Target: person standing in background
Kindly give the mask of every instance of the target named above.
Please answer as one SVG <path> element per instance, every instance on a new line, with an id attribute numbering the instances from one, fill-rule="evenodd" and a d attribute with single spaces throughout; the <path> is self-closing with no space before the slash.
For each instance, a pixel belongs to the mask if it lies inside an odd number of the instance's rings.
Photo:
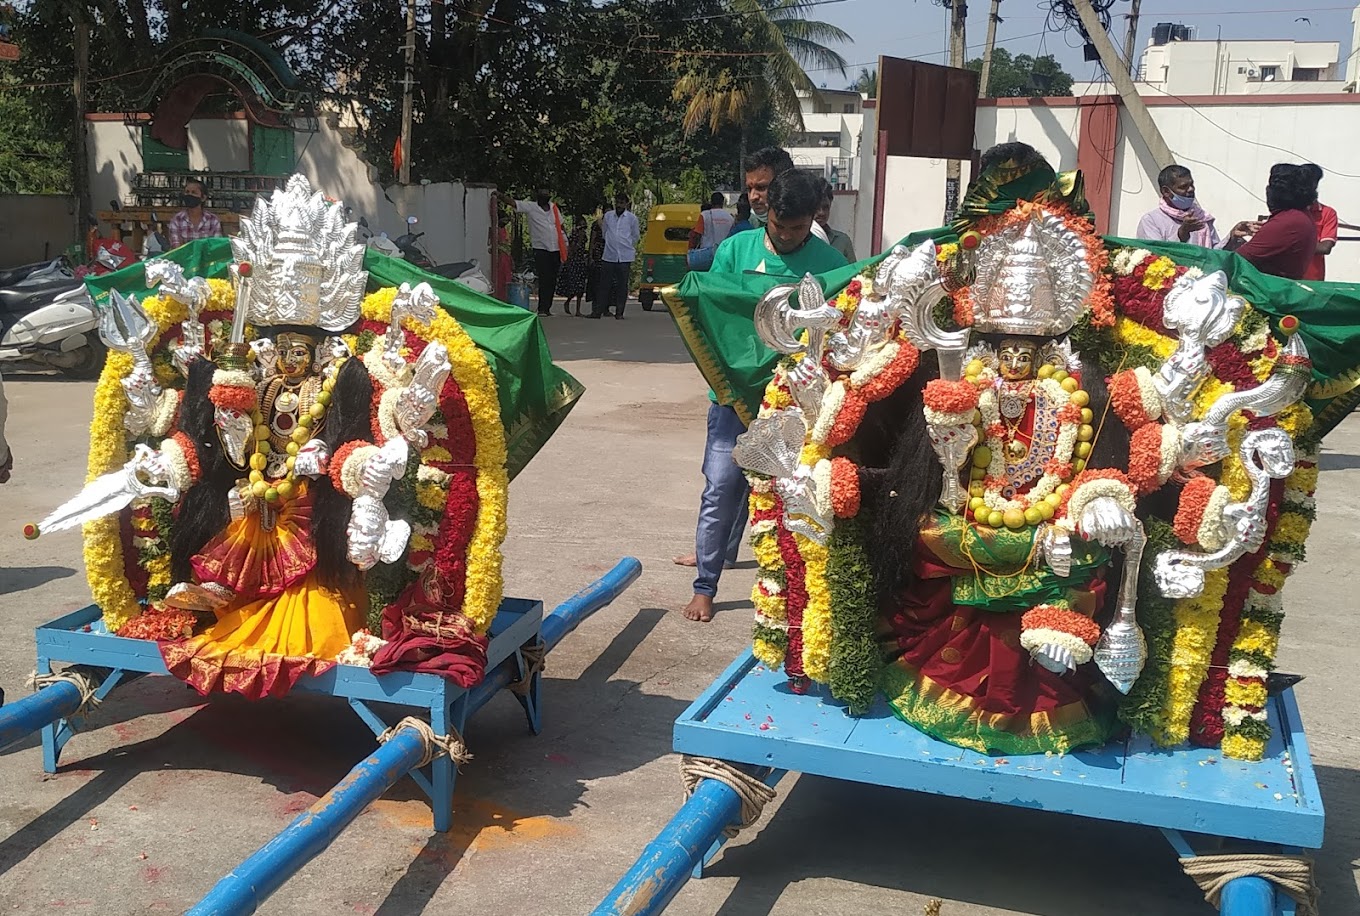
<path id="1" fill-rule="evenodd" d="M 746 159 L 746 192 L 752 211 L 751 220 L 754 228 L 763 228 L 767 220 L 769 207 L 768 198 L 769 189 L 776 176 L 794 169 L 794 164 L 789 152 L 777 147 L 768 147 L 758 150 Z"/>
<path id="2" fill-rule="evenodd" d="M 1136 230 L 1136 237 L 1140 239 L 1182 242 L 1208 248 L 1223 248 L 1213 217 L 1200 206 L 1196 198 L 1194 180 L 1189 169 L 1179 165 L 1172 165 L 1162 169 L 1158 176 L 1160 198 L 1157 208 L 1145 214 L 1140 220 Z M 1233 236 L 1240 239 L 1247 235 L 1247 224 L 1241 223 L 1233 229 Z"/>
<path id="3" fill-rule="evenodd" d="M 625 192 L 616 194 L 614 209 L 606 213 L 602 221 L 605 246 L 598 295 L 589 319 L 601 319 L 612 307 L 614 319 L 623 319 L 629 290 L 631 269 L 640 235 L 638 219 L 630 210 L 630 198 Z"/>
<path id="4" fill-rule="evenodd" d="M 0 484 L 9 481 L 14 462 L 12 452 L 5 438 L 5 428 L 8 409 L 3 384 L 3 377 L 0 377 Z"/>
<path id="5" fill-rule="evenodd" d="M 687 262 L 691 269 L 705 271 L 710 266 L 719 243 L 726 239 L 731 233 L 735 220 L 725 206 L 724 196 L 719 192 L 714 192 L 711 196 L 707 210 L 702 210 L 695 225 L 690 232 Z"/>
<path id="6" fill-rule="evenodd" d="M 1339 229 L 1339 221 L 1337 210 L 1316 200 L 1308 210 L 1317 228 L 1318 238 L 1316 252 L 1308 269 L 1304 275 L 1303 280 L 1322 281 L 1326 280 L 1326 258 L 1333 250 L 1337 242 Z M 1305 174 L 1312 180 L 1315 197 L 1320 181 L 1324 176 L 1324 170 L 1315 164 L 1309 163 L 1302 166 Z"/>
<path id="7" fill-rule="evenodd" d="M 568 256 L 561 273 L 557 291 L 564 299 L 564 315 L 570 315 L 572 299 L 576 301 L 575 316 L 581 317 L 582 301 L 586 291 L 588 267 L 587 260 L 587 233 L 585 216 L 579 214 L 573 217 L 572 230 L 568 247 Z"/>
<path id="8" fill-rule="evenodd" d="M 223 235 L 221 223 L 216 215 L 205 210 L 205 189 L 202 181 L 195 178 L 188 178 L 185 183 L 181 201 L 185 209 L 174 214 L 167 227 L 171 249 L 176 248 L 190 241 L 216 237 Z"/>
<path id="9" fill-rule="evenodd" d="M 1308 210 L 1316 200 L 1316 187 L 1312 176 L 1303 166 L 1282 163 L 1272 166 L 1266 190 L 1266 202 L 1271 216 L 1256 228 L 1249 241 L 1243 242 L 1234 236 L 1226 248 L 1235 251 L 1263 273 L 1295 280 L 1302 280 L 1317 252 L 1317 228 Z"/>
<path id="10" fill-rule="evenodd" d="M 744 193 L 736 206 L 736 218 L 728 234 L 729 236 L 755 228 L 751 219 L 752 208 Z"/>
<path id="11" fill-rule="evenodd" d="M 600 277 L 604 252 L 603 213 L 608 207 L 601 208 L 601 216 L 591 220 L 587 262 L 588 266 L 586 301 L 592 304 L 592 312 L 595 311 L 595 305 L 599 291 Z"/>
<path id="12" fill-rule="evenodd" d="M 539 188 L 534 201 L 522 200 L 516 201 L 517 212 L 525 215 L 529 228 L 538 285 L 538 314 L 545 317 L 550 315 L 560 269 L 568 254 L 568 248 L 559 207 L 551 200 L 551 194 L 547 188 Z"/>
<path id="13" fill-rule="evenodd" d="M 829 222 L 831 212 L 834 201 L 834 190 L 830 182 L 823 180 L 822 200 L 817 212 L 816 221 L 827 235 L 826 241 L 850 263 L 857 261 L 855 254 L 852 240 L 848 234 L 832 227 Z"/>

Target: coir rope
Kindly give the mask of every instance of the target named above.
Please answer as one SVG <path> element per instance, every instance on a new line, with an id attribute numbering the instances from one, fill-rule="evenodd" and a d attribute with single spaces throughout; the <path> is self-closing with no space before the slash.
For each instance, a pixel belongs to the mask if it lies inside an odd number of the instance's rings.
<path id="1" fill-rule="evenodd" d="M 713 779 L 723 783 L 736 792 L 741 801 L 741 819 L 739 824 L 725 826 L 723 833 L 729 839 L 736 837 L 740 831 L 754 824 L 760 817 L 764 807 L 777 796 L 776 790 L 730 764 L 720 760 L 684 755 L 681 760 L 680 768 L 687 798 L 704 779 Z"/>
<path id="2" fill-rule="evenodd" d="M 1317 916 L 1319 891 L 1314 880 L 1312 859 L 1304 856 L 1280 855 L 1226 855 L 1182 857 L 1179 861 L 1186 874 L 1196 881 L 1208 902 L 1218 908 L 1223 889 L 1233 880 L 1246 877 L 1259 877 L 1272 882 L 1296 902 L 1299 916 Z"/>
<path id="3" fill-rule="evenodd" d="M 473 758 L 457 729 L 450 729 L 450 734 L 446 736 L 437 735 L 429 723 L 416 717 L 406 717 L 377 737 L 380 743 L 385 743 L 404 728 L 411 728 L 418 733 L 424 749 L 422 759 L 416 764 L 417 768 L 426 766 L 439 756 L 447 754 L 458 768 Z"/>

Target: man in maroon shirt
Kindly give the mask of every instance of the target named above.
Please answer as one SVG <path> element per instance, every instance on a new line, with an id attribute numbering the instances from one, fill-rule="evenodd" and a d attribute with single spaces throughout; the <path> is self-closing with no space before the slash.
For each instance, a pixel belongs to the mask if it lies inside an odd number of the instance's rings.
<path id="1" fill-rule="evenodd" d="M 1316 200 L 1316 187 L 1304 167 L 1290 164 L 1277 164 L 1272 167 L 1266 190 L 1266 204 L 1272 215 L 1259 226 L 1249 241 L 1239 245 L 1230 242 L 1227 248 L 1235 251 L 1254 265 L 1261 272 L 1295 280 L 1303 279 L 1317 250 L 1318 231 L 1308 209 Z"/>

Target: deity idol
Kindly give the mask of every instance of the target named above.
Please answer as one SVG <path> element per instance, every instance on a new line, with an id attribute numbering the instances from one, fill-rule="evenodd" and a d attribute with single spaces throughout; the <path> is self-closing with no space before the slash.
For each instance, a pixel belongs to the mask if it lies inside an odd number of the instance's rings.
<path id="1" fill-rule="evenodd" d="M 1182 678 L 1164 653 L 1150 659 L 1139 611 L 1172 600 L 1201 601 L 1232 574 L 1257 569 L 1283 484 L 1296 470 L 1293 438 L 1271 418 L 1285 411 L 1295 421 L 1310 365 L 1300 337 L 1272 338 L 1242 300 L 1227 294 L 1225 274 L 1145 267 L 1137 287 L 1158 298 L 1166 356 L 1106 345 L 1135 332 L 1116 310 L 1135 285 L 1114 283 L 1103 241 L 1090 230 L 1078 176 L 1056 176 L 1038 157 L 1001 163 L 980 181 L 967 202 L 978 216 L 959 227 L 958 242 L 899 248 L 828 305 L 814 279 L 771 291 L 756 308 L 756 327 L 767 344 L 785 354 L 756 420 L 733 453 L 752 481 L 753 542 L 762 572 L 755 590 L 757 658 L 784 667 L 796 692 L 822 680 L 858 714 L 881 692 L 897 716 L 938 739 L 990 754 L 1061 753 L 1106 742 L 1121 729 L 1128 695 L 1144 703 L 1155 678 Z M 1262 376 L 1234 391 L 1218 381 L 1225 346 L 1248 320 L 1261 329 Z M 1181 546 L 1164 542 L 1171 515 L 1186 519 Z M 1088 355 L 1074 351 L 1073 334 L 1102 345 Z M 1264 720 L 1264 688 L 1258 702 L 1243 713 Z M 1161 540 L 1144 568 L 1150 529 Z M 1001 203 L 1018 183 L 1030 192 Z"/>
<path id="2" fill-rule="evenodd" d="M 338 204 L 326 200 L 297 175 L 269 200 L 261 199 L 232 246 L 231 283 L 186 277 L 177 263 L 153 260 L 145 270 L 163 296 L 140 303 L 114 292 L 100 331 L 115 353 L 105 374 L 90 463 L 134 451 L 122 470 L 104 475 L 40 526 L 47 531 L 89 521 L 86 529 L 91 585 L 111 631 L 158 639 L 168 668 L 202 692 L 231 690 L 253 697 L 286 692 L 302 675 L 322 672 L 355 643 L 377 649 L 352 660 L 381 670 L 422 667 L 474 684 L 485 661 L 485 631 L 499 601 L 499 531 L 503 531 L 504 488 L 488 486 L 480 503 L 477 484 L 504 477 L 504 445 L 498 416 L 479 425 L 469 416 L 469 395 L 495 405 L 495 389 L 484 359 L 424 284 L 367 295 L 364 250 Z M 495 587 L 473 593 L 466 578 L 472 570 Z M 121 542 L 131 549 L 119 564 L 104 560 Z M 187 309 L 177 342 L 167 319 Z M 369 627 L 385 639 L 355 636 Z"/>

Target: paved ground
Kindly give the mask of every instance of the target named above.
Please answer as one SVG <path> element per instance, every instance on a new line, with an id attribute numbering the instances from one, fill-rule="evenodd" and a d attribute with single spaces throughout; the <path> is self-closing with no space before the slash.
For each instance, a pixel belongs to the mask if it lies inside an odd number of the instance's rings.
<path id="1" fill-rule="evenodd" d="M 741 651 L 749 631 L 748 570 L 727 574 L 713 624 L 693 625 L 672 611 L 688 597 L 689 576 L 669 561 L 691 546 L 705 405 L 704 388 L 665 314 L 631 311 L 624 322 L 551 318 L 547 325 L 557 356 L 589 389 L 570 420 L 514 484 L 506 573 L 509 594 L 542 597 L 550 607 L 629 553 L 644 561 L 645 574 L 618 604 L 596 615 L 550 656 L 544 734 L 533 739 L 511 697 L 499 697 L 475 720 L 468 735 L 475 757 L 458 783 L 456 831 L 432 836 L 426 803 L 408 780 L 371 808 L 261 911 L 274 914 L 580 914 L 590 911 L 681 801 L 675 757 L 668 752 L 673 718 Z M 120 690 L 68 747 L 63 772 L 45 778 L 33 740 L 0 756 L 0 912 L 133 914 L 181 911 L 342 776 L 372 746 L 369 732 L 338 702 L 303 696 L 254 706 L 230 697 L 205 702 L 175 680 L 145 679 Z M 668 912 L 677 916 L 811 916 L 865 912 L 918 913 L 932 896 L 945 899 L 943 914 L 1203 914 L 1209 912 L 1155 831 L 806 778 L 783 783 L 779 804 L 720 858 L 708 879 L 687 885 Z M 1309 676 L 1298 689 L 1328 809 L 1328 838 L 1319 860 L 1326 914 L 1360 914 L 1353 861 L 1360 857 L 1360 769 L 1353 674 L 1360 624 L 1346 593 L 1360 549 L 1360 421 L 1334 433 L 1324 464 L 1312 558 L 1292 583 L 1281 665 Z M 0 489 L 0 684 L 16 696 L 33 665 L 32 627 L 89 602 L 76 534 L 26 543 L 18 528 L 73 493 L 82 479 L 92 385 L 29 377 L 9 380 L 10 438 L 19 458 L 14 481 Z"/>

